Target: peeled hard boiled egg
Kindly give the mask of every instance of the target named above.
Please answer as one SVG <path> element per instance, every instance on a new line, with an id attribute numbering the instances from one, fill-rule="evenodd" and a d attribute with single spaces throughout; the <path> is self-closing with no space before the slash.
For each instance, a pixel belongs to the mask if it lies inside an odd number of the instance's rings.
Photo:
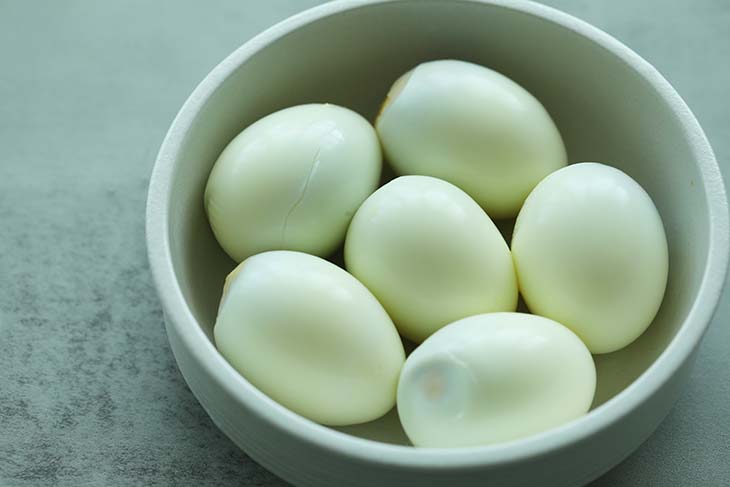
<path id="1" fill-rule="evenodd" d="M 546 318 L 522 313 L 493 313 L 469 317 L 446 326 L 430 337 L 408 357 L 402 371 L 398 388 L 397 406 L 400 419 L 406 433 L 416 447 L 461 447 L 491 444 L 525 437 L 561 425 L 586 413 L 592 404 L 596 381 L 595 367 L 590 353 L 578 337 L 564 326 Z"/>
<path id="2" fill-rule="evenodd" d="M 466 193 L 450 183 L 427 176 L 402 176 L 380 188 L 365 201 L 354 216 L 345 242 L 345 260 L 347 269 L 373 292 L 392 318 L 401 334 L 414 341 L 421 341 L 445 324 L 470 315 L 494 311 L 514 311 L 517 303 L 517 284 L 509 248 L 491 219 Z"/>
<path id="3" fill-rule="evenodd" d="M 264 117 L 247 128 L 231 141 L 217 160 L 208 180 L 204 200 L 211 227 L 222 248 L 235 260 L 240 262 L 251 255 L 267 250 L 284 249 L 301 251 L 325 257 L 342 243 L 351 217 L 362 202 L 377 187 L 381 170 L 381 151 L 374 128 L 362 117 L 349 109 L 327 104 L 309 104 L 287 108 Z"/>
<path id="4" fill-rule="evenodd" d="M 658 212 L 648 194 L 630 177 L 618 169 L 598 163 L 580 163 L 563 168 L 544 179 L 528 197 L 516 221 L 512 241 L 512 250 L 521 292 L 531 312 L 556 320 L 573 330 L 586 344 L 593 354 L 608 353 L 624 347 L 640 336 L 651 323 L 663 299 L 668 273 L 668 250 L 664 229 Z"/>
<path id="5" fill-rule="evenodd" d="M 399 374 L 405 358 L 403 345 L 392 322 L 380 304 L 366 288 L 344 270 L 325 260 L 308 254 L 286 251 L 270 251 L 250 257 L 238 266 L 227 279 L 214 330 L 215 342 L 219 351 L 237 371 L 256 387 L 280 404 L 314 421 L 329 425 L 346 425 L 370 421 L 380 417 L 393 407 Z"/>
<path id="6" fill-rule="evenodd" d="M 441 60 L 423 63 L 397 80 L 390 91 L 375 125 L 387 159 L 398 173 L 434 176 L 453 183 L 465 191 L 481 205 L 492 218 L 510 218 L 517 214 L 524 200 L 535 185 L 549 173 L 566 165 L 566 153 L 562 139 L 554 123 L 541 103 L 521 86 L 496 71 L 471 63 L 453 60 Z"/>

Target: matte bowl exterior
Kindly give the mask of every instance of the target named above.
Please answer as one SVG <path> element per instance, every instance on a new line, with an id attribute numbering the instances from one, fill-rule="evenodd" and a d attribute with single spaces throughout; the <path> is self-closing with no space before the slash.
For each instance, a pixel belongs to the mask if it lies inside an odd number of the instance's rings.
<path id="1" fill-rule="evenodd" d="M 693 115 L 669 84 L 644 60 L 610 36 L 577 19 L 550 8 L 518 0 L 383 0 L 377 1 L 343 0 L 314 8 L 278 24 L 239 48 L 205 78 L 182 108 L 164 140 L 151 179 L 147 211 L 147 240 L 150 264 L 163 307 L 170 344 L 186 382 L 217 426 L 251 457 L 276 474 L 297 486 L 405 486 L 446 485 L 455 487 L 484 485 L 561 487 L 584 485 L 617 464 L 650 435 L 672 406 L 689 374 L 699 343 L 711 319 L 720 295 L 728 261 L 728 224 L 727 203 L 720 173 L 708 142 Z M 683 252 L 695 255 L 686 261 L 687 272 L 695 270 L 692 299 L 682 320 L 645 370 L 634 380 L 607 395 L 588 415 L 554 430 L 502 445 L 448 450 L 420 449 L 368 440 L 312 423 L 275 403 L 237 374 L 216 350 L 202 321 L 197 306 L 187 279 L 181 278 L 181 251 L 202 227 L 185 227 L 189 210 L 178 202 L 177 191 L 198 195 L 205 171 L 182 163 L 191 131 L 200 129 L 201 113 L 215 109 L 222 119 L 234 120 L 240 115 L 219 100 L 237 96 L 234 90 L 221 95 L 225 83 L 244 65 L 254 69 L 273 55 L 271 45 L 317 26 L 320 21 L 331 20 L 329 34 L 338 34 L 337 41 L 347 44 L 346 22 L 361 21 L 374 31 L 388 22 L 387 9 L 407 11 L 420 35 L 436 35 L 439 21 L 487 22 L 496 11 L 506 20 L 504 36 L 539 39 L 542 31 L 562 30 L 595 46 L 624 70 L 616 76 L 633 76 L 648 86 L 652 103 L 663 106 L 683 136 L 646 142 L 666 144 L 668 152 L 687 148 L 686 169 L 700 197 L 666 209 L 663 218 L 672 234 L 674 211 L 687 213 L 676 217 L 682 221 L 698 221 L 703 235 L 693 244 L 694 235 L 679 236 L 675 245 Z M 679 176 L 648 170 L 639 181 L 649 185 L 655 172 L 656 184 L 647 190 L 669 202 Z M 212 154 L 241 128 L 235 121 L 220 129 L 210 126 Z M 594 139 L 571 141 L 569 136 L 566 145 L 574 147 L 572 162 L 602 142 Z M 328 51 L 337 47 L 318 36 L 301 45 L 303 49 Z M 279 69 L 306 69 L 307 57 L 293 53 L 289 64 Z M 540 28 L 529 30 L 509 30 L 527 18 Z M 450 52 L 446 45 L 443 52 L 422 52 L 423 59 L 442 57 Z M 447 20 L 443 14 L 447 5 L 464 7 Z M 384 59 L 384 66 L 394 73 L 402 67 Z M 303 80 L 291 90 L 315 89 Z M 565 59 L 581 55 L 566 45 Z M 535 56 L 543 55 L 539 49 L 554 47 L 534 43 Z M 567 132 L 576 131 L 567 117 L 562 120 Z M 218 289 L 199 299 L 215 300 Z M 276 99 L 281 106 L 300 100 Z M 600 69 L 603 60 L 582 69 Z M 209 266 L 224 268 L 228 264 L 222 260 Z M 195 217 L 202 220 L 202 211 L 194 205 Z M 685 284 L 678 280 L 672 295 Z M 674 273 L 686 273 L 682 263 Z M 375 53 L 368 63 L 379 61 Z M 343 94 L 332 92 L 334 101 Z M 352 74 L 362 78 L 368 71 Z M 454 35 L 454 46 L 462 41 Z M 256 108 L 271 111 L 270 106 Z"/>

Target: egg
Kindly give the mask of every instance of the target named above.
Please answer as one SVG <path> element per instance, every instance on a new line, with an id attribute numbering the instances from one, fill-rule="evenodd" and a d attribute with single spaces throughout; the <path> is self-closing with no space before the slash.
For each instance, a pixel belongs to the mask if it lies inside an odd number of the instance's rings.
<path id="1" fill-rule="evenodd" d="M 509 248 L 489 216 L 464 192 L 448 182 L 426 176 L 405 176 L 394 179 L 379 189 L 364 202 L 353 218 L 345 242 L 345 262 L 347 270 L 363 283 L 379 300 L 392 318 L 401 334 L 418 343 L 446 324 L 469 315 L 494 311 L 514 311 L 517 303 L 517 284 Z"/>
<path id="2" fill-rule="evenodd" d="M 465 191 L 484 208 L 492 218 L 512 218 L 517 214 L 524 200 L 536 184 L 551 172 L 566 165 L 566 151 L 558 129 L 546 110 L 537 99 L 514 81 L 491 69 L 464 61 L 438 60 L 421 64 L 397 80 L 388 94 L 375 125 L 388 161 L 398 174 L 434 176 L 449 181 Z"/>
<path id="3" fill-rule="evenodd" d="M 662 302 L 668 275 L 668 246 L 660 215 L 646 191 L 628 175 L 615 168 L 597 163 L 581 163 L 566 167 L 545 178 L 530 194 L 516 221 L 512 242 L 512 251 L 522 295 L 531 312 L 559 321 L 576 333 L 594 354 L 607 353 L 623 348 L 642 334 L 651 323 Z"/>
<path id="4" fill-rule="evenodd" d="M 214 329 L 215 344 L 224 358 L 248 381 L 277 402 L 295 412 L 316 422 L 329 425 L 346 425 L 371 421 L 381 416 L 394 407 L 398 377 L 405 358 L 403 345 L 389 316 L 369 291 L 353 277 L 337 266 L 316 256 L 293 251 L 270 251 L 250 257 L 238 266 L 227 279 Z"/>
<path id="5" fill-rule="evenodd" d="M 415 446 L 443 448 L 485 445 L 523 438 L 558 426 L 581 416 L 589 410 L 595 392 L 596 374 L 591 354 L 578 337 L 564 326 L 546 318 L 522 313 L 493 313 L 469 317 L 446 326 L 427 339 L 408 357 L 402 370 L 397 394 L 397 410 L 406 434 Z"/>
<path id="6" fill-rule="evenodd" d="M 377 187 L 381 170 L 381 149 L 374 129 L 363 117 L 348 109 L 328 104 L 307 104 L 284 109 L 266 116 L 248 127 L 231 141 L 214 164 L 205 190 L 204 201 L 211 228 L 222 248 L 237 262 L 257 253 L 269 250 L 284 249 L 306 252 L 325 257 L 342 244 L 350 219 L 360 204 Z"/>

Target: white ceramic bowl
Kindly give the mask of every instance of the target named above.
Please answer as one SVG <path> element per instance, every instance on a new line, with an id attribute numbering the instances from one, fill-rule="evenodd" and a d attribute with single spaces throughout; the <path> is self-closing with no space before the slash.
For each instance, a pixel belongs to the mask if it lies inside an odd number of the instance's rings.
<path id="1" fill-rule="evenodd" d="M 170 343 L 185 380 L 215 423 L 252 458 L 283 478 L 299 486 L 414 486 L 429 485 L 570 486 L 586 484 L 619 462 L 648 437 L 669 410 L 689 374 L 693 358 L 718 302 L 729 256 L 727 203 L 719 169 L 705 135 L 682 99 L 651 65 L 614 39 L 590 25 L 550 8 L 518 0 L 426 0 L 378 1 L 345 0 L 317 7 L 276 25 L 236 50 L 207 76 L 183 106 L 164 140 L 151 179 L 147 212 L 147 238 L 151 267 L 165 313 Z M 276 404 L 235 372 L 216 350 L 210 338 L 224 275 L 234 266 L 216 243 L 203 214 L 203 189 L 212 164 L 228 141 L 251 122 L 279 108 L 307 102 L 332 102 L 355 109 L 371 120 L 392 81 L 421 61 L 452 57 L 484 64 L 516 80 L 543 102 L 562 132 L 571 161 L 602 161 L 617 166 L 635 178 L 652 195 L 665 223 L 670 249 L 670 275 L 665 301 L 653 325 L 638 341 L 620 352 L 597 357 L 598 391 L 593 410 L 581 419 L 542 434 L 501 445 L 447 450 L 408 447 L 394 414 L 374 423 L 336 430 L 312 423 Z"/>

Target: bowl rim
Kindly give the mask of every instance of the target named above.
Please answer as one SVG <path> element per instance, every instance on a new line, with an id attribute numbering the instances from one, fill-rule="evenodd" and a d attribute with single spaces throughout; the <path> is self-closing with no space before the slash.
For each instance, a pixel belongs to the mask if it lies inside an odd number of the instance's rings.
<path id="1" fill-rule="evenodd" d="M 267 397 L 238 374 L 221 356 L 198 324 L 184 298 L 173 267 L 169 232 L 170 196 L 182 144 L 199 113 L 213 94 L 239 66 L 260 50 L 291 32 L 328 16 L 387 3 L 424 3 L 423 0 L 337 0 L 304 11 L 274 25 L 245 43 L 228 56 L 203 79 L 183 105 L 166 134 L 155 162 L 149 186 L 146 213 L 146 240 L 151 272 L 168 324 L 178 334 L 182 344 L 208 376 L 260 419 L 270 426 L 320 448 L 356 460 L 393 466 L 435 470 L 492 466 L 537 457 L 585 439 L 617 422 L 655 394 L 691 356 L 708 327 L 719 301 L 728 265 L 728 206 L 722 176 L 709 142 L 692 112 L 666 79 L 648 62 L 616 39 L 586 22 L 551 7 L 524 0 L 451 0 L 463 4 L 486 4 L 515 11 L 550 22 L 586 38 L 621 60 L 654 88 L 681 123 L 699 169 L 705 190 L 709 224 L 708 256 L 698 294 L 684 322 L 670 343 L 649 368 L 628 387 L 588 414 L 562 426 L 522 439 L 496 445 L 451 449 L 414 447 L 388 444 L 352 436 L 315 423 L 292 412 Z M 444 0 L 425 0 L 430 3 Z"/>

